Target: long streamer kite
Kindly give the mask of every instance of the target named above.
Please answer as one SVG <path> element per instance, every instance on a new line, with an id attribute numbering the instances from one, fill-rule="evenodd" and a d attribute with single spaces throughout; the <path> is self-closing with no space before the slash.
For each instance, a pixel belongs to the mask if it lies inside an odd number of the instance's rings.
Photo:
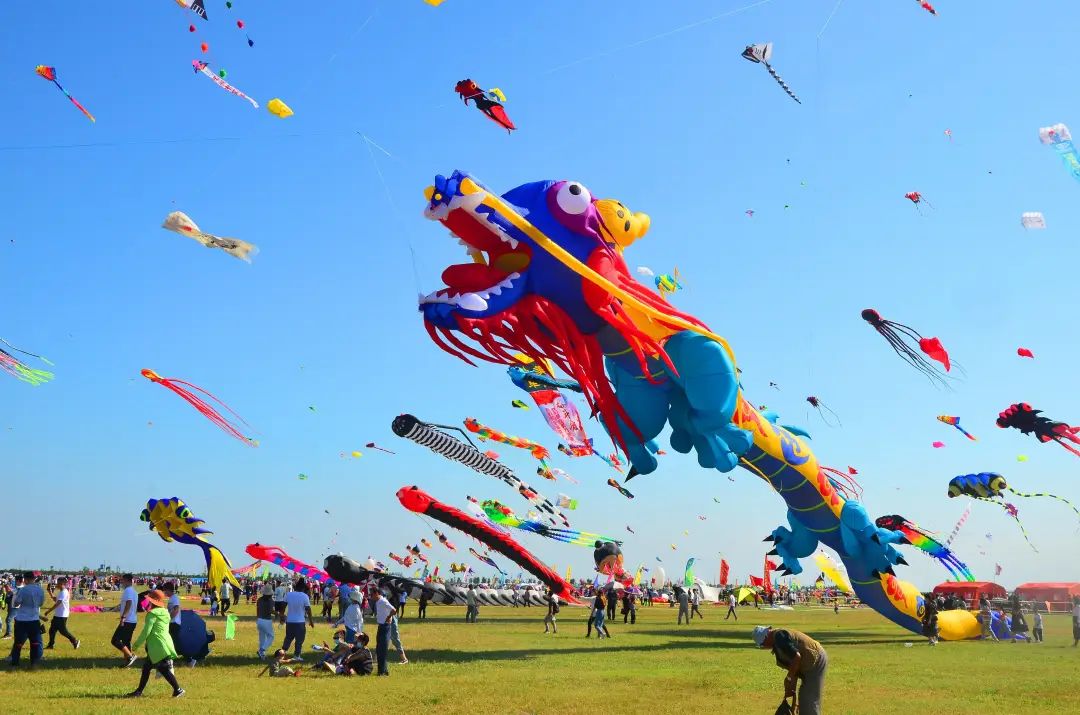
<path id="1" fill-rule="evenodd" d="M 611 538 L 592 533 L 571 529 L 552 528 L 534 519 L 521 519 L 510 508 L 496 500 L 485 500 L 480 505 L 488 518 L 497 523 L 506 526 L 537 534 L 558 541 L 569 544 L 587 547 L 592 547 L 596 541 L 617 541 Z"/>
<path id="2" fill-rule="evenodd" d="M 200 60 L 193 60 L 192 64 L 195 72 L 204 74 L 217 84 L 221 88 L 234 95 L 249 101 L 256 110 L 259 106 L 255 100 L 247 95 L 224 80 L 224 78 L 212 72 L 207 63 Z"/>
<path id="3" fill-rule="evenodd" d="M 415 486 L 399 488 L 397 497 L 404 507 L 411 511 L 428 516 L 474 537 L 486 546 L 508 558 L 553 590 L 556 594 L 570 603 L 576 603 L 571 585 L 557 573 L 545 565 L 508 535 L 498 532 L 489 525 L 455 508 L 440 502 Z"/>
<path id="4" fill-rule="evenodd" d="M 465 428 L 470 432 L 476 434 L 481 441 L 489 440 L 501 443 L 517 448 L 526 450 L 546 467 L 546 461 L 550 454 L 547 448 L 536 442 L 525 438 L 509 435 L 491 427 L 480 423 L 472 417 L 464 419 Z"/>
<path id="5" fill-rule="evenodd" d="M 960 418 L 956 416 L 942 415 L 936 418 L 943 423 L 954 427 L 972 441 L 977 441 L 977 438 L 965 430 L 960 424 Z"/>
<path id="6" fill-rule="evenodd" d="M 762 44 L 748 45 L 742 53 L 742 57 L 751 62 L 763 64 L 769 73 L 790 97 L 795 101 L 800 104 L 802 103 L 786 83 L 772 67 L 769 62 L 771 58 L 773 45 L 771 42 Z"/>
<path id="7" fill-rule="evenodd" d="M 54 376 L 51 372 L 30 367 L 6 350 L 0 347 L 0 369 L 18 379 L 31 385 L 36 386 L 52 380 Z M 7 346 L 12 351 L 38 359 L 46 364 L 53 365 L 50 361 L 43 357 L 14 347 L 4 339 L 0 338 L 0 342 Z"/>
<path id="8" fill-rule="evenodd" d="M 59 83 L 55 68 L 43 65 L 38 65 L 35 70 L 38 75 L 47 80 L 53 82 L 60 91 L 92 122 L 96 122 L 95 117 L 77 100 Z"/>
<path id="9" fill-rule="evenodd" d="M 1063 440 L 1076 444 L 1080 444 L 1080 439 L 1077 435 L 1080 430 L 1080 426 L 1071 426 L 1065 423 L 1052 420 L 1041 415 L 1041 410 L 1034 409 L 1026 403 L 1017 403 L 1009 406 L 1005 411 L 1000 413 L 996 423 L 998 427 L 1018 429 L 1021 433 L 1034 435 L 1042 443 L 1054 441 L 1075 455 L 1080 456 L 1080 450 L 1067 444 Z"/>
<path id="10" fill-rule="evenodd" d="M 581 392 L 581 386 L 574 380 L 563 380 L 554 378 L 546 365 L 542 365 L 523 355 L 515 355 L 522 364 L 509 367 L 507 372 L 514 385 L 529 393 L 551 430 L 556 433 L 567 446 L 566 454 L 573 457 L 587 456 L 594 452 L 591 441 L 586 434 L 580 414 L 575 405 L 560 391 L 564 389 Z"/>
<path id="11" fill-rule="evenodd" d="M 942 564 L 955 580 L 974 581 L 975 577 L 963 562 L 931 533 L 920 527 L 916 524 L 899 515 L 886 515 L 878 518 L 875 523 L 878 527 L 900 532 L 908 542 Z"/>
<path id="12" fill-rule="evenodd" d="M 239 415 L 214 395 L 193 384 L 180 380 L 162 377 L 152 370 L 148 369 L 142 369 L 141 374 L 150 381 L 161 385 L 181 396 L 186 401 L 226 433 L 252 447 L 256 447 L 257 443 L 252 439 L 244 435 L 236 425 L 228 418 L 220 413 L 199 394 L 204 395 L 222 407 L 245 427 L 250 427 Z"/>

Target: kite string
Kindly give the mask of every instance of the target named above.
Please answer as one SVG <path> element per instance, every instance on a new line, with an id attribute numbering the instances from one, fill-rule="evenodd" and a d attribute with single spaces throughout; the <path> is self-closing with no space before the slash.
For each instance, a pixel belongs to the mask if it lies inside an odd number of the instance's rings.
<path id="1" fill-rule="evenodd" d="M 387 150 L 371 140 L 363 132 L 357 132 L 364 141 L 373 165 L 384 191 L 392 211 L 400 221 L 401 216 L 397 206 L 384 175 L 371 147 L 374 146 L 391 158 L 395 158 Z M 421 288 L 421 282 L 416 251 L 411 236 L 407 236 L 407 244 L 409 249 L 414 280 L 414 285 L 418 295 L 423 295 Z"/>
<path id="2" fill-rule="evenodd" d="M 845 0 L 837 0 L 837 1 L 832 11 L 827 18 L 824 24 L 816 35 L 816 40 L 819 40 L 826 30 L 834 17 Z"/>

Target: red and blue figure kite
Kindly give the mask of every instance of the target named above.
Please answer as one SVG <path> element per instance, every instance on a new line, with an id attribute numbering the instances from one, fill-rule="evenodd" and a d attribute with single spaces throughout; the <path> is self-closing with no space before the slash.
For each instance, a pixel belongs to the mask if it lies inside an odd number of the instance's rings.
<path id="1" fill-rule="evenodd" d="M 977 441 L 977 438 L 965 430 L 960 424 L 960 418 L 955 416 L 942 415 L 937 417 L 938 420 L 945 424 L 953 426 L 972 441 Z"/>
<path id="2" fill-rule="evenodd" d="M 459 94 L 466 105 L 473 99 L 476 107 L 490 119 L 506 129 L 508 133 L 517 128 L 507 115 L 502 103 L 506 101 L 506 97 L 500 89 L 496 88 L 486 91 L 482 90 L 476 82 L 470 79 L 465 79 L 458 82 L 455 86 L 455 91 Z"/>
<path id="3" fill-rule="evenodd" d="M 878 527 L 901 533 L 908 542 L 942 564 L 956 581 L 975 581 L 974 576 L 965 564 L 930 532 L 923 529 L 916 524 L 899 515 L 886 515 L 878 518 L 875 523 Z"/>
<path id="4" fill-rule="evenodd" d="M 94 116 L 60 84 L 58 80 L 55 68 L 43 65 L 38 65 L 35 70 L 38 75 L 47 80 L 53 82 L 62 93 L 92 122 L 96 122 Z"/>
<path id="5" fill-rule="evenodd" d="M 1080 438 L 1076 435 L 1080 431 L 1080 427 L 1072 426 L 1062 422 L 1054 421 L 1041 415 L 1041 410 L 1034 409 L 1026 403 L 1018 403 L 1010 405 L 1005 411 L 1000 413 L 996 423 L 998 427 L 1018 429 L 1022 434 L 1032 434 L 1042 443 L 1054 441 L 1075 455 L 1080 456 L 1080 451 L 1062 441 L 1066 440 L 1075 444 L 1080 444 Z"/>

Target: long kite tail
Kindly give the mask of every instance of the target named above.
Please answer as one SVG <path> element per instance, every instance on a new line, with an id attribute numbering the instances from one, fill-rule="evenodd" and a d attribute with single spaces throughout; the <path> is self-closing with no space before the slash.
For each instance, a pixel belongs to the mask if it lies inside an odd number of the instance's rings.
<path id="1" fill-rule="evenodd" d="M 801 105 L 801 100 L 797 97 L 791 89 L 775 70 L 772 67 L 768 62 L 762 62 L 769 73 L 792 99 Z"/>
<path id="2" fill-rule="evenodd" d="M 967 431 L 957 423 L 953 425 L 953 426 L 972 441 L 977 441 L 977 438 Z"/>
<path id="3" fill-rule="evenodd" d="M 242 587 L 233 572 L 229 561 L 222 551 L 213 545 L 203 542 L 201 546 L 204 552 L 207 568 L 207 578 L 210 585 L 216 589 L 220 588 L 222 582 L 226 580 L 238 588 Z"/>
<path id="4" fill-rule="evenodd" d="M 1041 497 L 1053 498 L 1066 504 L 1077 514 L 1078 518 L 1080 518 L 1080 510 L 1068 500 L 1059 496 L 1047 493 L 1022 493 L 1010 487 L 1005 487 L 1008 491 L 1020 497 L 1028 498 Z"/>
<path id="5" fill-rule="evenodd" d="M 53 373 L 43 370 L 31 368 L 9 353 L 0 348 L 0 369 L 18 379 L 35 386 L 50 381 L 54 377 Z"/>
<path id="6" fill-rule="evenodd" d="M 142 373 L 144 377 L 165 387 L 180 396 L 202 414 L 221 429 L 231 436 L 251 446 L 257 446 L 256 442 L 246 436 L 226 417 L 221 414 L 197 393 L 204 395 L 222 407 L 246 427 L 250 427 L 243 418 L 218 398 L 204 389 L 185 381 L 169 378 L 165 378 L 148 369 L 144 369 Z"/>
<path id="7" fill-rule="evenodd" d="M 92 122 L 96 123 L 95 117 L 77 100 L 57 81 L 54 79 L 54 83 L 73 104 Z"/>
<path id="8" fill-rule="evenodd" d="M 983 501 L 994 504 L 1002 508 L 1013 517 L 1027 542 L 1036 553 L 1038 553 L 1038 549 L 1031 541 L 1027 533 L 1025 528 L 1017 515 L 1010 513 L 1007 505 L 987 497 L 976 497 L 973 498 Z"/>

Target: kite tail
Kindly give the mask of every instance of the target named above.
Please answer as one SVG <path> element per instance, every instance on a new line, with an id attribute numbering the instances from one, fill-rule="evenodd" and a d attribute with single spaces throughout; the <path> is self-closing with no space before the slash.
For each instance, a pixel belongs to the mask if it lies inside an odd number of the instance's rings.
<path id="1" fill-rule="evenodd" d="M 1050 438 L 1061 446 L 1075 455 L 1080 457 L 1080 451 L 1061 440 L 1060 437 L 1064 437 L 1071 441 L 1080 443 L 1080 440 L 1074 435 L 1070 433 L 1066 434 L 1060 433 L 1056 433 Z"/>
<path id="2" fill-rule="evenodd" d="M 1024 498 L 1045 497 L 1052 498 L 1067 504 L 1077 515 L 1080 519 L 1080 510 L 1068 500 L 1059 496 L 1047 493 L 1022 493 L 1010 487 L 1006 487 L 1007 490 L 1016 495 Z"/>
<path id="3" fill-rule="evenodd" d="M 91 122 L 96 123 L 95 117 L 77 100 L 65 89 L 57 82 L 55 83 L 65 95 Z"/>
<path id="4" fill-rule="evenodd" d="M 973 441 L 977 441 L 977 438 L 968 432 L 958 424 L 953 424 L 960 432 Z"/>
<path id="5" fill-rule="evenodd" d="M 797 97 L 786 83 L 767 61 L 763 63 L 769 73 L 778 83 L 787 94 L 795 101 L 801 105 L 801 100 Z"/>
<path id="6" fill-rule="evenodd" d="M 258 254 L 258 248 L 254 245 L 248 242 L 233 238 L 225 238 L 219 243 L 214 243 L 220 248 L 230 255 L 249 263 L 251 262 L 251 258 Z"/>
<path id="7" fill-rule="evenodd" d="M 221 550 L 212 545 L 203 543 L 200 547 L 203 549 L 208 572 L 207 576 L 209 584 L 216 590 L 221 586 L 222 582 L 226 580 L 238 588 L 242 587 L 232 571 L 230 562 Z"/>
<path id="8" fill-rule="evenodd" d="M 1038 550 L 1030 540 L 1025 528 L 1017 515 L 1009 514 L 1013 517 L 1027 542 L 1037 554 Z M 976 499 L 988 502 L 996 505 L 1002 508 L 1008 513 L 1010 512 L 1006 505 L 996 501 L 987 497 L 973 497 Z"/>
<path id="9" fill-rule="evenodd" d="M 29 367 L 7 352 L 0 349 L 0 369 L 6 372 L 16 378 L 35 386 L 45 383 L 53 379 L 54 375 L 50 372 Z"/>

